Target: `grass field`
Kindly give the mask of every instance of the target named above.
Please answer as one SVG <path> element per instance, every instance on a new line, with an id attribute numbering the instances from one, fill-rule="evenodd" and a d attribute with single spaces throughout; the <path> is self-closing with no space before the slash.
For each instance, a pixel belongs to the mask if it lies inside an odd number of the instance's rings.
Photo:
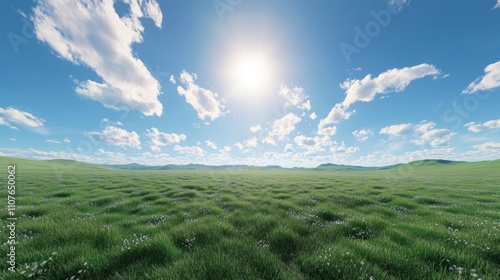
<path id="1" fill-rule="evenodd" d="M 359 279 L 500 279 L 500 161 L 473 163 L 447 164 L 431 161 L 405 165 L 388 170 L 376 171 L 257 170 L 145 171 L 118 170 L 68 161 L 32 161 L 0 157 L 0 182 L 6 187 L 8 164 L 16 164 L 16 251 L 17 273 L 8 272 L 7 256 L 10 247 L 5 243 L 8 233 L 7 189 L 3 187 L 0 195 L 2 244 L 0 252 L 0 279 Z"/>

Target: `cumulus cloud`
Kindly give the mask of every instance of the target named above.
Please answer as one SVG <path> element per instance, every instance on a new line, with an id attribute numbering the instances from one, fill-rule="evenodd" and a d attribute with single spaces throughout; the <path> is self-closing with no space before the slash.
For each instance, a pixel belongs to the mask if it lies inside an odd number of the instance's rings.
<path id="1" fill-rule="evenodd" d="M 177 145 L 174 147 L 174 151 L 176 151 L 180 154 L 191 156 L 204 156 L 206 153 L 203 149 L 197 146 L 188 146 L 184 147 L 179 145 Z"/>
<path id="2" fill-rule="evenodd" d="M 352 132 L 357 141 L 361 142 L 366 141 L 369 137 L 373 135 L 373 131 L 369 129 L 364 129 L 360 130 L 356 130 Z"/>
<path id="3" fill-rule="evenodd" d="M 271 126 L 271 131 L 268 135 L 263 141 L 263 142 L 268 144 L 275 145 L 277 141 L 282 141 L 287 136 L 295 129 L 295 125 L 301 121 L 301 118 L 292 113 L 288 113 L 287 115 L 273 122 Z"/>
<path id="4" fill-rule="evenodd" d="M 352 104 L 359 101 L 366 102 L 372 101 L 377 94 L 384 94 L 392 92 L 402 92 L 412 81 L 431 75 L 435 77 L 441 73 L 435 66 L 424 63 L 416 66 L 399 69 L 395 68 L 387 71 L 374 78 L 370 74 L 361 80 L 355 79 L 349 79 L 340 84 L 341 88 L 346 91 L 346 96 L 342 104 L 346 109 Z"/>
<path id="5" fill-rule="evenodd" d="M 293 144 L 286 144 L 284 148 L 284 152 L 293 152 L 296 150 L 293 148 Z"/>
<path id="6" fill-rule="evenodd" d="M 461 93 L 466 94 L 473 94 L 479 91 L 483 91 L 492 89 L 500 87 L 500 61 L 489 65 L 484 69 L 485 75 L 480 77 L 473 82 L 469 84 L 469 86 Z"/>
<path id="7" fill-rule="evenodd" d="M 235 146 L 239 148 L 242 152 L 247 153 L 250 151 L 249 148 L 253 148 L 257 147 L 258 143 L 258 139 L 256 137 L 252 137 L 251 139 L 246 140 L 242 142 L 238 142 L 234 144 Z"/>
<path id="8" fill-rule="evenodd" d="M 351 154 L 356 152 L 359 151 L 359 147 L 347 147 L 343 140 L 341 143 L 342 144 L 339 144 L 335 141 L 330 149 L 329 148 L 330 152 L 335 153 Z"/>
<path id="9" fill-rule="evenodd" d="M 311 105 L 309 99 L 308 101 L 309 96 L 304 93 L 304 89 L 300 87 L 296 87 L 290 88 L 287 86 L 281 83 L 279 91 L 279 95 L 285 99 L 286 100 L 285 107 L 289 107 L 291 106 L 296 107 L 303 110 L 309 110 L 311 109 Z"/>
<path id="10" fill-rule="evenodd" d="M 314 112 L 310 114 L 309 117 L 311 120 L 315 120 L 317 118 L 317 114 Z"/>
<path id="11" fill-rule="evenodd" d="M 186 135 L 182 134 L 174 134 L 176 133 L 169 134 L 161 132 L 156 128 L 154 127 L 150 129 L 152 130 L 146 130 L 146 136 L 150 138 L 151 142 L 150 148 L 154 151 L 160 151 L 161 147 L 172 144 L 180 143 L 182 141 L 186 140 Z"/>
<path id="12" fill-rule="evenodd" d="M 64 138 L 63 142 L 66 143 L 71 143 L 71 140 L 70 139 L 66 137 L 67 138 Z"/>
<path id="13" fill-rule="evenodd" d="M 184 96 L 186 100 L 197 112 L 198 118 L 205 120 L 207 117 L 213 120 L 223 116 L 222 108 L 224 108 L 220 101 L 217 99 L 218 95 L 214 93 L 209 90 L 202 88 L 195 83 L 197 76 L 195 73 L 191 74 L 185 71 L 180 74 L 180 81 L 186 88 L 179 86 L 177 88 L 179 95 Z"/>
<path id="14" fill-rule="evenodd" d="M 250 131 L 254 133 L 259 131 L 263 128 L 259 125 L 255 125 L 255 126 L 250 127 Z"/>
<path id="15" fill-rule="evenodd" d="M 450 141 L 457 133 L 451 130 L 447 129 L 440 129 L 436 128 L 436 123 L 432 122 L 423 122 L 417 125 L 409 124 L 405 124 L 393 125 L 382 128 L 379 133 L 382 134 L 386 134 L 395 137 L 414 137 L 410 142 L 419 145 L 424 145 L 428 144 L 433 147 L 437 147 L 447 145 Z"/>
<path id="16" fill-rule="evenodd" d="M 120 110 L 137 110 L 148 116 L 162 114 L 163 107 L 158 98 L 161 88 L 160 84 L 152 75 L 141 60 L 134 55 L 131 44 L 143 42 L 144 27 L 141 23 L 140 18 L 149 18 L 153 20 L 156 26 L 161 28 L 162 18 L 162 13 L 158 4 L 155 0 L 130 0 L 124 1 L 129 7 L 128 13 L 121 17 L 115 11 L 112 0 L 96 1 L 74 0 L 76 1 L 39 0 L 31 18 L 34 24 L 34 29 L 37 39 L 47 44 L 61 58 L 69 61 L 77 65 L 84 65 L 90 68 L 100 77 L 101 81 L 88 80 L 81 82 L 77 82 L 76 93 L 90 99 L 102 103 L 105 107 Z"/>
<path id="17" fill-rule="evenodd" d="M 458 134 L 448 129 L 439 129 L 435 128 L 436 124 L 433 122 L 429 122 L 431 123 L 426 123 L 420 124 L 415 127 L 415 131 L 420 135 L 415 139 L 411 141 L 418 145 L 422 145 L 429 144 L 433 147 L 437 147 L 442 146 L 448 144 L 452 137 Z"/>
<path id="18" fill-rule="evenodd" d="M 172 84 L 176 84 L 176 81 L 174 75 L 171 75 L 169 79 L 169 80 Z"/>
<path id="19" fill-rule="evenodd" d="M 499 129 L 500 127 L 500 119 L 496 119 L 498 120 L 491 120 L 481 124 L 473 122 L 468 123 L 464 125 L 470 131 L 475 133 L 480 132 L 487 129 Z"/>
<path id="20" fill-rule="evenodd" d="M 294 138 L 294 142 L 296 143 L 298 147 L 304 150 L 305 150 L 308 155 L 326 151 L 326 147 L 330 145 L 331 143 L 329 137 L 318 137 L 320 136 L 312 137 L 308 137 L 303 135 L 299 135 Z"/>
<path id="21" fill-rule="evenodd" d="M 140 150 L 141 148 L 140 136 L 134 131 L 130 132 L 120 128 L 112 126 L 108 126 L 101 132 L 92 132 L 88 134 L 92 139 L 106 143 L 111 145 L 118 146 L 123 148 L 130 147 Z"/>
<path id="22" fill-rule="evenodd" d="M 342 120 L 348 119 L 352 116 L 351 115 L 355 113 L 355 111 L 348 112 L 346 111 L 347 107 L 343 106 L 342 104 L 338 103 L 332 108 L 327 117 L 321 120 L 318 126 L 318 134 L 321 135 L 334 135 L 336 132 L 336 126 L 331 127 L 333 126 L 328 127 L 329 125 L 338 123 Z"/>
<path id="23" fill-rule="evenodd" d="M 384 134 L 392 136 L 403 136 L 411 134 L 413 131 L 413 125 L 408 123 L 406 124 L 401 124 L 384 127 L 379 131 L 379 134 Z"/>
<path id="24" fill-rule="evenodd" d="M 482 151 L 500 151 L 500 142 L 487 142 L 485 143 L 473 146 L 475 148 Z"/>
<path id="25" fill-rule="evenodd" d="M 45 134 L 47 133 L 44 127 L 44 120 L 35 116 L 30 113 L 26 112 L 10 107 L 5 109 L 0 107 L 0 125 L 4 125 L 12 129 L 19 130 L 19 129 L 11 124 L 11 123 L 23 126 L 33 130 L 40 133 Z"/>
<path id="26" fill-rule="evenodd" d="M 216 143 L 212 141 L 206 140 L 205 143 L 207 146 L 215 150 L 217 149 L 217 147 Z"/>

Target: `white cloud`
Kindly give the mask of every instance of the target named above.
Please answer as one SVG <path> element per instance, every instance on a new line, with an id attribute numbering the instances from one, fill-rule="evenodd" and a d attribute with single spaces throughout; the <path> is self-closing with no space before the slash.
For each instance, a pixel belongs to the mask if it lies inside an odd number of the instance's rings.
<path id="1" fill-rule="evenodd" d="M 482 151 L 500 151 L 500 142 L 487 142 L 485 143 L 473 146 L 475 148 Z"/>
<path id="2" fill-rule="evenodd" d="M 268 144 L 275 145 L 277 141 L 281 141 L 287 136 L 295 129 L 295 125 L 301 121 L 301 118 L 292 113 L 288 113 L 287 115 L 273 122 L 271 126 L 272 130 L 268 135 L 263 141 L 263 142 Z"/>
<path id="3" fill-rule="evenodd" d="M 413 131 L 413 125 L 408 123 L 407 124 L 403 124 L 393 125 L 382 128 L 379 132 L 379 134 L 386 134 L 392 136 L 403 136 L 411 134 Z"/>
<path id="4" fill-rule="evenodd" d="M 45 142 L 56 144 L 60 144 L 61 142 L 56 140 L 50 139 L 44 141 L 47 141 Z"/>
<path id="5" fill-rule="evenodd" d="M 217 147 L 216 143 L 208 140 L 206 140 L 205 143 L 207 146 L 211 148 L 216 150 L 217 148 Z"/>
<path id="6" fill-rule="evenodd" d="M 356 152 L 359 151 L 359 147 L 347 147 L 343 141 L 342 141 L 340 145 L 336 142 L 334 142 L 332 147 L 329 148 L 330 152 L 334 153 L 338 153 L 351 154 Z"/>
<path id="7" fill-rule="evenodd" d="M 319 127 L 318 130 L 317 134 L 319 135 L 326 136 L 331 136 L 335 135 L 337 131 L 337 127 L 335 126 L 331 126 L 329 127 Z"/>
<path id="8" fill-rule="evenodd" d="M 255 137 L 251 137 L 253 138 L 244 141 L 243 143 L 239 142 L 235 143 L 234 145 L 239 148 L 239 149 L 245 153 L 247 153 L 250 151 L 249 148 L 253 148 L 257 147 L 258 143 L 258 139 Z"/>
<path id="9" fill-rule="evenodd" d="M 78 65 L 84 65 L 92 69 L 102 80 L 101 82 L 89 80 L 77 83 L 76 93 L 88 98 L 102 103 L 105 107 L 120 110 L 137 110 L 148 116 L 162 114 L 163 107 L 158 98 L 161 87 L 158 82 L 147 69 L 143 62 L 133 54 L 131 44 L 142 42 L 144 27 L 141 23 L 140 18 L 150 18 L 154 21 L 156 26 L 161 28 L 162 14 L 158 3 L 154 0 L 130 0 L 124 1 L 130 9 L 127 15 L 120 17 L 114 9 L 114 1 L 91 1 L 77 0 L 73 1 L 41 0 L 33 10 L 32 20 L 37 39 L 49 45 L 59 57 Z"/>
<path id="10" fill-rule="evenodd" d="M 250 131 L 254 133 L 260 131 L 262 129 L 260 125 L 256 125 L 251 127 L 250 126 Z"/>
<path id="11" fill-rule="evenodd" d="M 494 6 L 494 10 L 496 8 L 500 8 L 500 0 L 497 0 L 497 4 Z"/>
<path id="12" fill-rule="evenodd" d="M 498 120 L 491 120 L 486 122 L 482 124 L 477 123 L 473 122 L 468 123 L 464 125 L 464 126 L 468 128 L 468 130 L 475 133 L 488 129 L 500 129 L 500 119 L 496 119 Z"/>
<path id="13" fill-rule="evenodd" d="M 415 131 L 420 134 L 418 138 L 411 141 L 418 145 L 422 145 L 429 144 L 433 147 L 437 147 L 447 145 L 453 136 L 458 134 L 448 129 L 436 129 L 435 126 L 436 124 L 432 122 L 429 123 L 424 123 L 416 126 Z"/>
<path id="14" fill-rule="evenodd" d="M 0 119 L 0 125 L 4 125 L 12 129 L 20 131 L 19 130 L 18 128 L 11 125 L 10 124 L 9 122 L 5 121 L 5 118 L 4 120 L 1 116 Z"/>
<path id="15" fill-rule="evenodd" d="M 310 114 L 309 117 L 310 119 L 315 120 L 317 117 L 316 113 L 314 112 Z"/>
<path id="16" fill-rule="evenodd" d="M 471 94 L 475 93 L 479 91 L 483 91 L 492 89 L 500 87 L 500 61 L 489 65 L 484 69 L 485 75 L 480 77 L 473 82 L 469 84 L 469 86 L 461 93 L 466 94 Z"/>
<path id="17" fill-rule="evenodd" d="M 388 0 L 388 4 L 395 7 L 395 8 L 400 9 L 404 8 L 404 6 L 406 6 L 410 4 L 411 0 Z"/>
<path id="18" fill-rule="evenodd" d="M 17 139 L 15 138 L 10 138 L 11 141 L 17 141 Z"/>
<path id="19" fill-rule="evenodd" d="M 195 82 L 197 78 L 196 74 L 191 74 L 185 71 L 180 74 L 180 81 L 186 86 L 186 90 L 180 86 L 176 87 L 179 95 L 184 96 L 186 100 L 197 112 L 198 118 L 204 120 L 208 117 L 212 120 L 216 119 L 219 117 L 223 116 L 223 111 L 222 113 L 223 105 L 217 99 L 218 95 L 214 93 L 209 90 L 199 87 Z"/>
<path id="20" fill-rule="evenodd" d="M 306 154 L 308 154 L 308 155 L 326 151 L 326 147 L 330 145 L 331 143 L 329 137 L 308 137 L 303 135 L 299 135 L 294 138 L 294 142 L 299 146 L 299 148 L 306 150 Z"/>
<path id="21" fill-rule="evenodd" d="M 106 118 L 104 118 L 103 120 L 102 118 L 102 123 L 109 125 L 116 126 L 123 126 L 123 123 L 119 122 L 121 121 L 114 122 Z"/>
<path id="22" fill-rule="evenodd" d="M 318 126 L 318 131 L 323 131 L 325 127 L 331 124 L 336 124 L 340 122 L 342 120 L 349 119 L 351 115 L 355 113 L 355 111 L 347 112 L 346 109 L 348 108 L 340 104 L 336 104 L 331 110 L 327 117 L 321 120 Z"/>
<path id="23" fill-rule="evenodd" d="M 150 138 L 151 139 L 151 143 L 150 148 L 154 151 L 160 151 L 161 146 L 166 146 L 166 145 L 179 143 L 182 141 L 186 140 L 186 135 L 182 134 L 174 134 L 176 133 L 169 134 L 161 132 L 156 128 L 154 126 L 153 128 L 146 130 L 146 136 Z"/>
<path id="24" fill-rule="evenodd" d="M 66 137 L 67 138 L 64 138 L 63 142 L 66 143 L 71 143 L 71 140 L 70 139 Z"/>
<path id="25" fill-rule="evenodd" d="M 174 146 L 174 150 L 181 154 L 183 154 L 191 156 L 200 156 L 200 157 L 205 155 L 205 151 L 201 148 L 197 146 L 183 147 L 179 145 Z"/>
<path id="26" fill-rule="evenodd" d="M 299 87 L 290 88 L 283 84 L 281 84 L 280 87 L 279 91 L 279 95 L 285 99 L 286 100 L 285 107 L 288 107 L 293 106 L 303 110 L 309 110 L 311 109 L 311 105 L 309 100 L 307 100 L 309 96 L 306 95 L 303 88 Z"/>
<path id="27" fill-rule="evenodd" d="M 354 103 L 359 101 L 366 102 L 372 101 L 377 94 L 384 94 L 392 92 L 401 92 L 414 80 L 422 78 L 430 75 L 437 76 L 441 72 L 432 65 L 426 64 L 421 64 L 416 66 L 399 69 L 392 69 L 385 72 L 374 78 L 372 78 L 370 74 L 361 80 L 355 79 L 349 79 L 340 84 L 340 87 L 346 91 L 346 96 L 342 104 L 346 109 Z"/>
<path id="28" fill-rule="evenodd" d="M 228 153 L 233 149 L 229 146 L 224 146 L 223 148 L 218 151 L 222 154 L 226 154 Z"/>
<path id="29" fill-rule="evenodd" d="M 130 147 L 140 150 L 141 148 L 140 136 L 134 131 L 130 132 L 123 129 L 112 126 L 108 126 L 101 132 L 93 132 L 89 133 L 90 137 L 96 140 L 104 142 L 108 144 L 118 146 L 123 148 Z"/>
<path id="30" fill-rule="evenodd" d="M 30 113 L 22 111 L 10 107 L 5 109 L 0 107 L 0 125 L 2 124 L 7 126 L 13 129 L 18 130 L 20 129 L 10 124 L 12 123 L 24 126 L 33 130 L 40 133 L 45 134 L 47 133 L 44 127 L 44 120 L 35 116 Z"/>
<path id="31" fill-rule="evenodd" d="M 171 75 L 169 79 L 169 80 L 172 84 L 176 84 L 176 81 L 174 75 Z"/>
<path id="32" fill-rule="evenodd" d="M 353 132 L 352 133 L 356 139 L 356 140 L 361 142 L 366 141 L 369 137 L 373 135 L 373 131 L 369 129 L 364 129 L 360 130 L 356 130 Z"/>
<path id="33" fill-rule="evenodd" d="M 99 148 L 96 154 L 99 155 L 106 156 L 108 160 L 109 159 L 115 159 L 113 160 L 120 159 L 125 159 L 126 157 L 126 155 L 122 153 L 117 153 L 103 150 L 102 148 Z"/>
<path id="34" fill-rule="evenodd" d="M 284 148 L 284 152 L 293 152 L 296 150 L 293 148 L 293 144 L 286 144 Z"/>
<path id="35" fill-rule="evenodd" d="M 385 127 L 380 130 L 379 134 L 384 134 L 395 137 L 414 137 L 410 142 L 419 145 L 424 145 L 428 144 L 433 147 L 437 147 L 447 145 L 453 137 L 457 134 L 451 130 L 447 129 L 436 129 L 436 123 L 432 122 L 426 122 L 424 121 L 417 125 L 409 124 L 410 123 L 405 124 L 393 125 Z"/>

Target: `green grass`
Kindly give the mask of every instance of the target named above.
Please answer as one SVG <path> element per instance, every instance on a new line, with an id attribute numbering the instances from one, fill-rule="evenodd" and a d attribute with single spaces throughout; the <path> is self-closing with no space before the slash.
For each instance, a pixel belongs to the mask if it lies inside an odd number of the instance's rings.
<path id="1" fill-rule="evenodd" d="M 7 272 L 7 245 L 0 245 L 0 279 L 34 279 L 66 279 L 74 276 L 83 279 L 371 279 L 500 279 L 500 161 L 469 163 L 455 163 L 424 161 L 377 171 L 247 170 L 181 170 L 149 171 L 120 170 L 68 161 L 34 161 L 0 157 L 1 174 L 0 181 L 5 186 L 7 177 L 7 165 L 16 163 L 17 273 Z M 5 225 L 8 214 L 6 209 L 7 193 L 4 187 L 0 197 L 0 217 Z M 0 230 L 3 244 L 9 232 L 4 224 Z"/>

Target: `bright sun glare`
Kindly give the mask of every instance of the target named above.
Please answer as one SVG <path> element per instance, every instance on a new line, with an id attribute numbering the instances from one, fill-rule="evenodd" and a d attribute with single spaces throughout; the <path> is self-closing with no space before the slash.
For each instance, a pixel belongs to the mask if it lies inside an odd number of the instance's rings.
<path id="1" fill-rule="evenodd" d="M 248 89 L 256 89 L 262 86 L 265 82 L 266 76 L 270 73 L 267 73 L 268 67 L 262 59 L 248 56 L 249 57 L 242 57 L 237 63 L 235 71 L 236 78 L 240 85 Z"/>
<path id="2" fill-rule="evenodd" d="M 249 97 L 254 98 L 261 97 L 267 93 L 269 88 L 272 83 L 274 72 L 272 65 L 267 57 L 258 53 L 248 53 L 244 52 L 237 55 L 232 62 L 231 73 L 233 86 L 234 86 L 239 94 L 243 94 Z"/>

